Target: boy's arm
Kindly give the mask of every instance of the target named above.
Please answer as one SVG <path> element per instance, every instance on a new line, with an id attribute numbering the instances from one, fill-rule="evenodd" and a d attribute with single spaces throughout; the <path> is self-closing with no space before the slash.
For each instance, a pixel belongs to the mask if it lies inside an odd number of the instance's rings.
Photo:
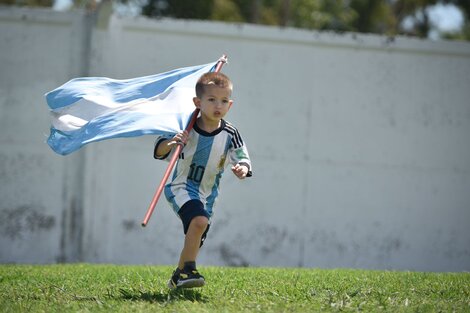
<path id="1" fill-rule="evenodd" d="M 154 158 L 159 159 L 164 159 L 171 151 L 174 146 L 180 144 L 185 144 L 187 141 L 188 137 L 188 133 L 185 129 L 184 131 L 177 134 L 172 138 L 168 139 L 162 139 L 156 143 L 154 150 Z"/>
<path id="2" fill-rule="evenodd" d="M 243 179 L 246 177 L 251 177 L 252 175 L 251 163 L 246 146 L 244 145 L 232 151 L 230 159 L 233 166 L 231 167 L 232 171 L 239 179 Z"/>
<path id="3" fill-rule="evenodd" d="M 237 129 L 230 125 L 227 128 L 232 135 L 230 148 L 229 153 L 229 161 L 232 166 L 231 168 L 233 173 L 240 179 L 244 179 L 246 177 L 252 177 L 252 167 L 251 162 L 247 148 L 240 134 Z"/>

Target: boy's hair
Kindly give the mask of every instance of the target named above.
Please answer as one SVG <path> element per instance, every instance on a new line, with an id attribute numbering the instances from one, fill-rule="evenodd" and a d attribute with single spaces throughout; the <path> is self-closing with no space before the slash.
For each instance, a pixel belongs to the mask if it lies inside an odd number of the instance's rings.
<path id="1" fill-rule="evenodd" d="M 196 84 L 196 97 L 201 98 L 205 90 L 204 90 L 206 86 L 210 85 L 214 85 L 221 88 L 228 88 L 232 91 L 233 87 L 231 80 L 224 74 L 219 72 L 210 72 L 203 74 L 199 79 Z"/>

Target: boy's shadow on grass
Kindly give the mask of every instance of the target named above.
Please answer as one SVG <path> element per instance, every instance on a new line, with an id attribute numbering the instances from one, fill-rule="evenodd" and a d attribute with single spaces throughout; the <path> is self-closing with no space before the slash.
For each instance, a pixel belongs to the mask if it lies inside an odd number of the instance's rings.
<path id="1" fill-rule="evenodd" d="M 202 294 L 199 290 L 191 289 L 178 289 L 166 291 L 153 292 L 140 290 L 129 290 L 121 288 L 119 290 L 121 299 L 133 301 L 143 301 L 163 303 L 169 303 L 177 301 L 183 301 L 200 302 L 204 303 L 208 302 L 208 298 Z"/>

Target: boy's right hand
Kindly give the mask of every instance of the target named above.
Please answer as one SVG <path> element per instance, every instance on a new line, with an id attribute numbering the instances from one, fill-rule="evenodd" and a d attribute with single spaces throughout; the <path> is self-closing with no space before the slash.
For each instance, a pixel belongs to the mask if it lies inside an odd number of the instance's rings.
<path id="1" fill-rule="evenodd" d="M 179 144 L 186 144 L 187 140 L 188 140 L 189 136 L 188 132 L 185 130 L 181 132 L 176 134 L 170 141 L 168 144 L 168 145 L 173 146 Z"/>
<path id="2" fill-rule="evenodd" d="M 166 155 L 170 153 L 171 149 L 177 145 L 185 145 L 189 137 L 189 135 L 187 131 L 186 130 L 176 134 L 174 137 L 163 141 L 158 144 L 154 153 L 154 157 L 157 158 L 161 158 Z"/>

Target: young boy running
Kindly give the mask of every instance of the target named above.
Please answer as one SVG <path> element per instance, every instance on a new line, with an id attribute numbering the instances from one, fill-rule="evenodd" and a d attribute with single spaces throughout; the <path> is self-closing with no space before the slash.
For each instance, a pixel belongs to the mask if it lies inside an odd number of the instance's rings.
<path id="1" fill-rule="evenodd" d="M 232 83 L 228 77 L 221 73 L 210 72 L 201 76 L 196 85 L 196 97 L 192 99 L 196 107 L 200 109 L 200 114 L 191 132 L 183 131 L 170 138 L 157 137 L 153 155 L 157 159 L 169 159 L 172 148 L 179 144 L 185 144 L 175 168 L 171 182 L 165 186 L 165 197 L 182 221 L 185 237 L 184 246 L 180 255 L 178 266 L 168 282 L 168 287 L 172 289 L 179 287 L 185 288 L 200 287 L 205 284 L 204 277 L 196 270 L 196 258 L 209 229 L 213 208 L 219 192 L 219 183 L 225 167 L 230 163 L 232 172 L 240 179 L 251 176 L 251 163 L 247 149 L 237 129 L 232 125 L 223 119 L 233 104 L 231 99 Z"/>

